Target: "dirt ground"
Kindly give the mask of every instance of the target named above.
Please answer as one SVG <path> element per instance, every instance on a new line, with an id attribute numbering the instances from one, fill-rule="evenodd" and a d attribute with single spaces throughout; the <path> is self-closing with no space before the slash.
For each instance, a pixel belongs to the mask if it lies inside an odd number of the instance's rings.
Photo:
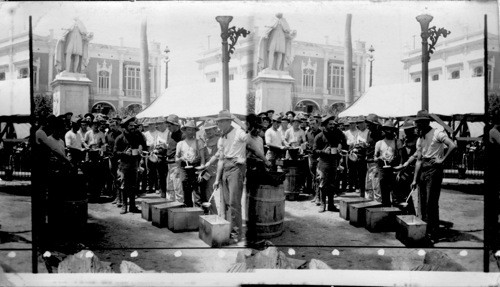
<path id="1" fill-rule="evenodd" d="M 137 214 L 120 215 L 118 208 L 110 203 L 91 203 L 89 207 L 88 223 L 79 241 L 95 253 L 101 261 L 111 262 L 114 271 L 119 273 L 119 266 L 122 260 L 132 261 L 145 269 L 160 272 L 225 272 L 235 261 L 237 253 L 243 250 L 250 251 L 243 242 L 236 245 L 223 248 L 211 248 L 198 238 L 198 232 L 174 233 L 165 228 L 157 228 Z M 409 270 L 423 263 L 422 251 L 418 249 L 408 249 L 396 238 L 394 232 L 371 233 L 364 228 L 352 226 L 335 212 L 318 213 L 318 207 L 311 203 L 309 198 L 304 197 L 299 201 L 286 201 L 285 227 L 282 236 L 269 240 L 292 258 L 307 260 L 314 258 L 319 259 L 336 269 Z M 469 271 L 483 271 L 483 251 L 466 248 L 483 247 L 483 214 L 484 204 L 481 190 L 476 186 L 466 187 L 454 185 L 443 186 L 440 202 L 441 219 L 453 222 L 455 226 L 443 233 L 444 239 L 435 245 L 458 263 L 462 265 Z M 26 184 L 11 184 L 7 186 L 4 182 L 0 189 L 0 261 L 18 272 L 31 272 L 31 199 Z M 500 271 L 493 257 L 490 257 L 490 270 L 494 272 Z M 47 272 L 43 260 L 39 258 L 39 272 Z M 386 246 L 388 247 L 366 248 L 368 246 Z M 132 257 L 134 251 L 137 251 L 137 256 Z"/>

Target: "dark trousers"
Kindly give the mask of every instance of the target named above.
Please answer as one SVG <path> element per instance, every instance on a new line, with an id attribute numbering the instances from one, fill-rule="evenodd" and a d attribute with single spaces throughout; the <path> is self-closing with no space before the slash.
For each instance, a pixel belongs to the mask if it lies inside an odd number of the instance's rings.
<path id="1" fill-rule="evenodd" d="M 358 159 L 357 161 L 353 161 L 349 160 L 348 164 L 349 170 L 348 169 L 349 179 L 349 183 L 351 191 L 354 191 L 355 187 L 360 189 L 360 196 L 363 197 L 365 196 L 365 182 L 367 170 L 367 166 L 366 161 L 362 159 Z"/>
<path id="2" fill-rule="evenodd" d="M 148 159 L 147 160 L 147 177 L 148 185 L 150 192 L 154 192 L 154 191 L 158 190 L 159 183 L 158 178 L 158 162 L 153 162 Z M 166 178 L 165 180 L 165 188 L 166 186 Z"/>
<path id="3" fill-rule="evenodd" d="M 123 203 L 123 209 L 126 209 L 128 205 L 130 210 L 136 208 L 135 203 L 135 196 L 137 189 L 138 168 L 138 164 L 120 163 L 119 167 L 119 171 L 118 173 L 120 177 L 122 182 L 120 190 L 121 190 L 121 195 Z"/>
<path id="4" fill-rule="evenodd" d="M 382 205 L 387 206 L 391 206 L 391 195 L 393 191 L 395 184 L 395 176 L 392 167 L 390 168 L 383 168 L 379 166 L 379 174 L 380 186 L 382 201 Z"/>
<path id="5" fill-rule="evenodd" d="M 310 178 L 310 188 L 312 191 L 313 195 L 315 195 L 315 198 L 319 198 L 319 190 L 317 187 L 317 172 L 318 160 L 314 158 L 311 156 L 309 156 L 308 161 L 309 170 Z"/>
<path id="6" fill-rule="evenodd" d="M 182 185 L 184 194 L 184 204 L 188 207 L 193 207 L 196 203 L 196 206 L 201 206 L 201 199 L 199 185 L 195 168 L 187 169 L 182 168 L 185 175 L 182 181 Z M 194 196 L 194 202 L 192 201 Z"/>
<path id="7" fill-rule="evenodd" d="M 167 187 L 167 179 L 168 169 L 168 165 L 165 159 L 159 159 L 157 163 L 157 170 L 159 186 L 161 191 L 161 197 L 165 198 L 166 197 Z"/>
<path id="8" fill-rule="evenodd" d="M 326 161 L 320 159 L 318 163 L 317 172 L 319 179 L 319 188 L 322 202 L 325 204 L 328 202 L 328 209 L 334 209 L 334 195 L 337 189 L 336 181 L 336 177 L 338 161 L 336 160 Z"/>
<path id="9" fill-rule="evenodd" d="M 436 232 L 439 226 L 439 200 L 443 175 L 443 167 L 439 164 L 434 164 L 424 160 L 422 164 L 419 186 L 420 194 L 420 199 L 422 215 L 422 220 L 427 223 L 427 234 L 432 234 Z"/>
<path id="10" fill-rule="evenodd" d="M 221 185 L 224 202 L 225 206 L 220 207 L 225 209 L 226 218 L 231 224 L 231 234 L 233 238 L 236 237 L 240 240 L 243 236 L 242 227 L 242 204 L 241 204 L 246 165 L 237 163 L 233 160 L 229 159 L 225 159 L 224 162 Z"/>

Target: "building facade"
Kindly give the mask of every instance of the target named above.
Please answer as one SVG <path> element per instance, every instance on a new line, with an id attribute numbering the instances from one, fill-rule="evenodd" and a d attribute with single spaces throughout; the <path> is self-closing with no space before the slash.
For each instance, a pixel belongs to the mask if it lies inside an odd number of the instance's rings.
<path id="1" fill-rule="evenodd" d="M 444 38 L 439 39 L 434 52 L 430 57 L 429 65 L 429 81 L 450 80 L 462 78 L 479 77 L 486 76 L 488 80 L 490 92 L 500 92 L 500 61 L 499 40 L 498 35 L 488 34 L 488 68 L 486 72 L 484 70 L 484 33 L 481 31 L 470 33 L 465 33 L 460 36 Z M 422 77 L 421 53 L 421 49 L 408 50 L 403 60 L 404 82 L 420 82 Z"/>
<path id="2" fill-rule="evenodd" d="M 134 109 L 140 109 L 141 105 L 140 68 L 140 49 L 131 47 L 106 45 L 92 42 L 89 45 L 89 63 L 84 73 L 92 82 L 88 106 L 90 111 L 94 112 L 111 113 L 123 108 Z M 48 96 L 52 94 L 51 83 L 54 79 L 57 72 L 54 66 L 54 56 L 57 39 L 53 37 L 53 31 L 47 36 L 33 35 L 33 82 L 35 97 Z M 26 32 L 6 39 L 0 39 L 0 81 L 8 79 L 29 78 L 29 37 Z M 162 55 L 159 43 L 149 43 L 149 60 L 151 95 L 151 101 L 161 94 L 161 71 Z"/>
<path id="3" fill-rule="evenodd" d="M 291 109 L 303 111 L 310 113 L 330 106 L 337 105 L 345 106 L 344 75 L 344 47 L 340 45 L 319 44 L 297 41 L 292 41 L 292 61 L 288 69 L 289 73 L 295 80 L 292 87 L 292 105 Z M 229 80 L 240 79 L 247 79 L 249 93 L 255 92 L 251 81 L 258 75 L 258 45 L 260 38 L 257 31 L 246 38 L 239 40 L 229 63 Z M 354 99 L 360 97 L 365 91 L 365 84 L 366 64 L 368 56 L 364 42 L 356 41 L 353 46 L 353 75 Z M 206 81 L 216 84 L 222 82 L 221 48 L 217 47 L 205 51 L 197 61 Z"/>

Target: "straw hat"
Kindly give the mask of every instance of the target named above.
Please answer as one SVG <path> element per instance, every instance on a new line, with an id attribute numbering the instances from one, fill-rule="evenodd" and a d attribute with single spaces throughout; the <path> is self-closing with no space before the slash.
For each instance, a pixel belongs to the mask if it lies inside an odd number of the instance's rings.
<path id="1" fill-rule="evenodd" d="M 366 117 L 366 121 L 371 122 L 371 123 L 380 125 L 380 121 L 378 116 L 375 114 L 372 113 L 370 114 Z"/>
<path id="2" fill-rule="evenodd" d="M 392 120 L 386 120 L 383 124 L 381 128 L 383 129 L 396 130 L 396 129 Z"/>
<path id="3" fill-rule="evenodd" d="M 203 127 L 204 130 L 215 128 L 217 128 L 217 126 L 216 122 L 212 119 L 207 119 L 204 124 Z"/>
<path id="4" fill-rule="evenodd" d="M 331 120 L 333 119 L 334 121 L 336 118 L 336 116 L 334 115 L 329 114 L 331 115 L 327 115 L 322 118 L 322 124 L 326 124 L 327 123 Z"/>
<path id="5" fill-rule="evenodd" d="M 137 119 L 136 118 L 131 116 L 127 116 L 126 118 L 121 121 L 121 125 L 124 126 L 128 124 L 129 122 L 133 122 Z"/>
<path id="6" fill-rule="evenodd" d="M 196 124 L 194 120 L 189 120 L 182 126 L 181 130 L 185 130 L 187 128 L 194 128 L 197 132 L 199 129 L 196 125 Z"/>
<path id="7" fill-rule="evenodd" d="M 411 119 L 406 119 L 403 124 L 402 127 L 403 131 L 404 129 L 408 129 L 415 128 L 416 127 L 415 122 Z"/>

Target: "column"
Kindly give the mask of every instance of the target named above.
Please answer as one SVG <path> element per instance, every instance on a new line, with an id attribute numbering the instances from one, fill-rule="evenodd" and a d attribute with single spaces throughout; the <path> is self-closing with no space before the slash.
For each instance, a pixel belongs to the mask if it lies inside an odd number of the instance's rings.
<path id="1" fill-rule="evenodd" d="M 48 67 L 48 91 L 52 91 L 52 88 L 51 83 L 53 79 L 53 69 L 54 65 L 53 61 L 54 59 L 54 55 L 52 47 L 52 45 L 48 44 L 50 45 Z M 39 72 L 41 72 L 40 70 Z"/>
<path id="2" fill-rule="evenodd" d="M 324 95 L 328 95 L 328 57 L 326 52 L 325 50 L 323 62 L 324 66 L 323 73 L 323 93 Z"/>
<path id="3" fill-rule="evenodd" d="M 119 72 L 118 91 L 118 106 L 117 108 L 119 109 L 123 107 L 123 99 L 122 97 L 124 96 L 123 89 L 123 75 L 124 65 L 123 56 L 123 52 L 120 52 L 119 55 Z"/>

